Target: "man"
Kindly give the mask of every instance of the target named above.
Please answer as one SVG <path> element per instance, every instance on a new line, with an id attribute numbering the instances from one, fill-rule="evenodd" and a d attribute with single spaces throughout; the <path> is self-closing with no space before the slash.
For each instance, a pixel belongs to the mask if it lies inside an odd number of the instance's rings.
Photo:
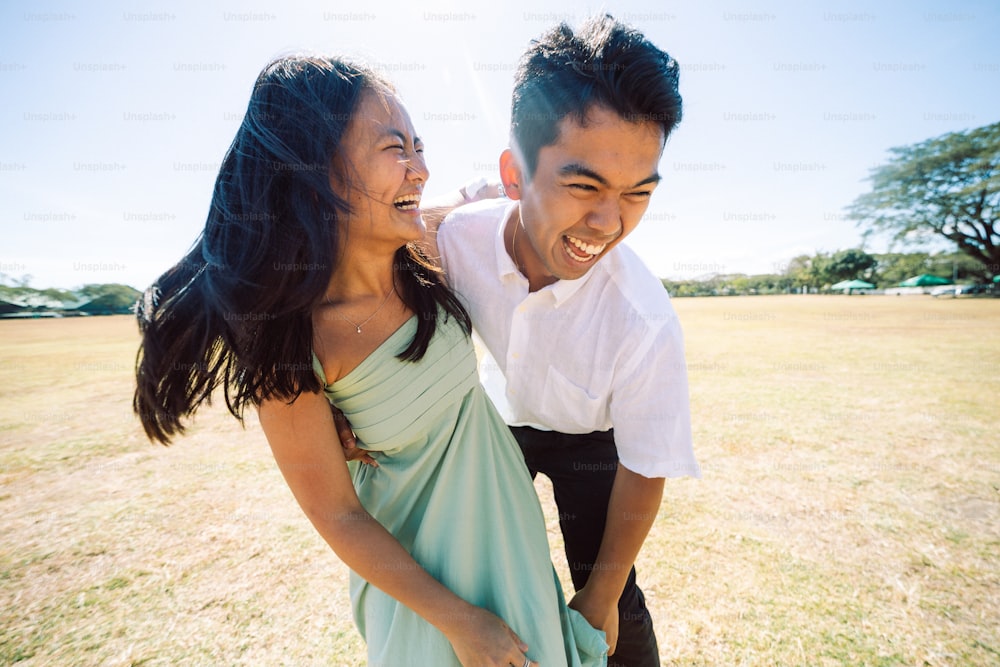
<path id="1" fill-rule="evenodd" d="M 518 440 L 532 476 L 542 473 L 551 479 L 572 580 L 577 592 L 569 604 L 606 633 L 612 654 L 608 665 L 638 666 L 659 665 L 657 642 L 633 564 L 659 510 L 665 477 L 701 476 L 691 445 L 688 390 L 681 329 L 664 288 L 632 250 L 619 244 L 637 226 L 660 179 L 658 168 L 665 142 L 682 115 L 676 62 L 634 30 L 606 15 L 589 21 L 576 33 L 564 23 L 533 42 L 522 58 L 514 81 L 511 147 L 500 156 L 501 181 L 509 199 L 482 201 L 455 210 L 438 226 L 443 211 L 491 193 L 482 184 L 450 201 L 443 199 L 423 208 L 433 255 L 439 253 L 449 282 L 462 297 L 487 352 L 480 364 L 481 379 Z M 351 458 L 375 462 L 355 445 L 348 426 L 341 427 L 341 438 Z"/>
<path id="2" fill-rule="evenodd" d="M 512 145 L 500 157 L 501 180 L 508 199 L 484 201 L 456 210 L 440 225 L 436 241 L 448 279 L 467 305 L 476 330 L 489 353 L 480 365 L 485 385 L 518 440 L 532 475 L 542 473 L 551 479 L 575 593 L 570 605 L 606 632 L 613 651 L 610 665 L 659 665 L 657 642 L 633 564 L 659 509 L 665 477 L 701 476 L 691 445 L 688 391 L 681 328 L 662 284 L 622 241 L 637 226 L 661 177 L 657 171 L 665 140 L 681 117 L 677 63 L 630 27 L 605 16 L 590 20 L 575 33 L 564 23 L 533 42 L 522 58 L 515 80 L 512 109 Z"/>

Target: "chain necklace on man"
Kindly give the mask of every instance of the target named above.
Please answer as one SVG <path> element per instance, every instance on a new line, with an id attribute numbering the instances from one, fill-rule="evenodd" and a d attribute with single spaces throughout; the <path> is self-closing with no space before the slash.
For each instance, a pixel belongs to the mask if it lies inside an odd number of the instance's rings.
<path id="1" fill-rule="evenodd" d="M 362 327 L 375 317 L 378 313 L 385 305 L 390 298 L 391 294 L 395 292 L 394 280 L 393 283 L 382 302 L 374 312 L 366 319 L 360 323 L 357 323 L 340 313 L 335 308 L 334 312 L 337 316 L 354 326 L 358 334 L 362 334 Z"/>
<path id="2" fill-rule="evenodd" d="M 515 222 L 514 230 L 513 230 L 511 243 L 512 253 L 512 258 L 514 262 L 516 269 L 523 274 L 524 274 L 522 267 L 518 264 L 516 248 L 516 237 L 518 229 L 520 225 L 520 218 L 518 215 L 518 219 Z"/>

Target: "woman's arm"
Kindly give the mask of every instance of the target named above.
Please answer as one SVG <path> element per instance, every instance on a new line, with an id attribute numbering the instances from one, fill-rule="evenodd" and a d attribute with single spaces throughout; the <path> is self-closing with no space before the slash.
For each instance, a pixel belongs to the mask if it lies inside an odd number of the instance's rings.
<path id="1" fill-rule="evenodd" d="M 316 529 L 343 562 L 363 578 L 412 609 L 447 637 L 463 665 L 506 666 L 510 664 L 523 665 L 527 648 L 503 621 L 488 611 L 465 602 L 422 569 L 392 535 L 366 512 L 355 493 L 327 400 L 321 394 L 303 393 L 291 404 L 278 400 L 265 400 L 259 408 L 259 418 L 279 468 L 297 501 Z"/>

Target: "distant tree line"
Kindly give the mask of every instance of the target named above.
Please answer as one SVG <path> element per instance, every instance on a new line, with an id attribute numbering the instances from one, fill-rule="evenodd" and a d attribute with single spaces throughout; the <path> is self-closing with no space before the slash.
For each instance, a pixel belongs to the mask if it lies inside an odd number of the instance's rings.
<path id="1" fill-rule="evenodd" d="M 30 275 L 16 280 L 0 273 L 0 316 L 10 317 L 95 315 L 126 314 L 132 312 L 133 307 L 140 295 L 139 291 L 131 286 L 120 284 L 89 284 L 73 290 L 53 288 L 36 289 L 30 286 Z"/>
<path id="2" fill-rule="evenodd" d="M 686 280 L 661 280 L 672 296 L 691 296 L 765 294 L 781 294 L 823 291 L 843 280 L 861 279 L 873 284 L 879 289 L 897 286 L 902 281 L 921 274 L 929 274 L 960 283 L 988 284 L 991 274 L 982 263 L 962 252 L 932 254 L 927 252 L 871 254 L 861 249 L 848 249 L 834 252 L 798 256 L 790 260 L 780 273 L 751 275 L 741 274 L 721 274 Z"/>

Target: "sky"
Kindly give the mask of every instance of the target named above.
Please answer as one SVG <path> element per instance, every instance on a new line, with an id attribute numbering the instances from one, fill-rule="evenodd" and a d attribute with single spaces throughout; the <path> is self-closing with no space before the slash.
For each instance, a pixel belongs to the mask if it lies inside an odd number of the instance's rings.
<path id="1" fill-rule="evenodd" d="M 794 256 L 862 246 L 862 229 L 845 217 L 845 207 L 869 189 L 869 171 L 888 159 L 888 149 L 1000 121 L 1000 4 L 993 0 L 829 1 L 744 0 L 589 3 L 540 0 L 475 3 L 276 2 L 86 3 L 7 0 L 0 10 L 0 268 L 8 280 L 29 278 L 32 286 L 70 289 L 91 283 L 124 283 L 142 289 L 184 255 L 203 227 L 218 166 L 242 118 L 256 74 L 273 57 L 298 51 L 341 54 L 367 61 L 386 72 L 395 83 L 425 144 L 431 176 L 424 195 L 441 194 L 480 176 L 497 178 L 497 158 L 508 142 L 509 101 L 515 62 L 530 40 L 562 20 L 575 27 L 593 12 L 607 11 L 637 27 L 680 63 L 684 119 L 669 139 L 659 168 L 663 179 L 640 226 L 627 240 L 659 278 L 685 279 L 716 273 L 780 273 Z M 889 250 L 888 240 L 874 238 L 864 246 L 870 253 Z"/>

